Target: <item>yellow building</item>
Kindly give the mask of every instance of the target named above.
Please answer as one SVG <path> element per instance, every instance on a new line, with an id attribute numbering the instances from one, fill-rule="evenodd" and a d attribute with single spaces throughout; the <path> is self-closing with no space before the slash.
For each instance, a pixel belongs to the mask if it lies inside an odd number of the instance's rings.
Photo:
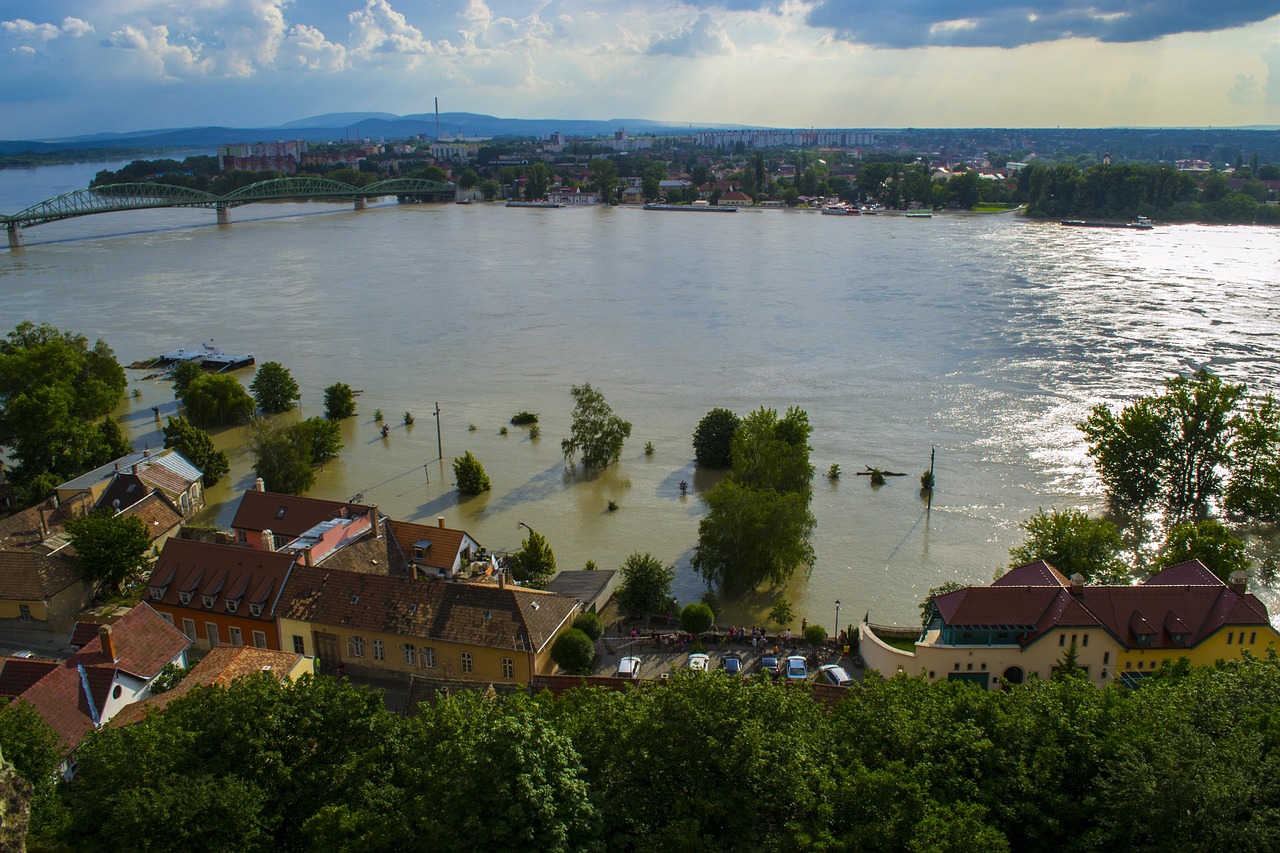
<path id="1" fill-rule="evenodd" d="M 323 567 L 298 566 L 293 572 L 282 594 L 279 625 L 284 649 L 317 657 L 322 668 L 331 671 L 340 665 L 353 674 L 407 674 L 490 683 L 527 683 L 534 674 L 551 672 L 550 647 L 556 635 L 569 627 L 579 608 L 575 598 L 492 583 L 468 583 L 347 571 Z"/>
<path id="2" fill-rule="evenodd" d="M 923 675 L 931 680 L 965 680 L 990 688 L 1050 676 L 1074 644 L 1077 663 L 1098 686 L 1120 679 L 1131 684 L 1156 670 L 1164 662 L 1186 657 L 1195 665 L 1238 656 L 1245 648 L 1259 655 L 1280 640 L 1261 601 L 1247 592 L 1245 574 L 1239 573 L 1226 585 L 1197 560 L 1173 566 L 1136 586 L 1088 586 L 1079 575 L 1069 579 L 1043 561 L 1013 569 L 988 587 L 970 587 L 936 597 L 931 617 L 912 653 L 887 645 L 865 621 L 861 631 L 861 652 L 867 665 L 887 676 L 899 672 Z"/>

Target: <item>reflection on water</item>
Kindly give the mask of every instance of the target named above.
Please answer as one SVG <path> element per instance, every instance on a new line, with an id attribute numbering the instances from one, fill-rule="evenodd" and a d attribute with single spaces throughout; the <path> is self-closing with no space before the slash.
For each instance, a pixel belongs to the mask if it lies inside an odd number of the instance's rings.
<path id="1" fill-rule="evenodd" d="M 696 599 L 703 589 L 688 567 L 705 493 L 719 475 L 693 468 L 690 434 L 709 409 L 803 406 L 813 423 L 817 567 L 783 592 L 811 622 L 830 622 L 837 597 L 847 622 L 870 610 L 878 621 L 911 622 L 926 590 L 946 580 L 985 582 L 1020 538 L 1019 523 L 1039 507 L 1098 509 L 1100 492 L 1074 425 L 1094 403 L 1150 392 L 1170 373 L 1203 365 L 1259 390 L 1276 390 L 1278 325 L 1271 299 L 1280 231 L 1255 228 L 1166 227 L 1150 232 L 1089 233 L 1005 217 L 942 216 L 920 221 L 888 216 L 855 220 L 784 211 L 743 211 L 731 217 L 690 217 L 632 210 L 519 210 L 487 205 L 389 205 L 359 213 L 299 203 L 236 209 L 231 226 L 215 227 L 197 211 L 104 216 L 28 229 L 26 251 L 0 254 L 7 327 L 26 317 L 108 339 L 124 362 L 206 340 L 286 364 L 303 388 L 301 417 L 320 414 L 324 386 L 340 380 L 361 391 L 358 416 L 344 425 L 345 452 L 320 474 L 313 495 L 344 499 L 358 493 L 394 516 L 420 520 L 442 516 L 494 549 L 519 547 L 522 521 L 549 538 L 561 568 L 616 567 L 635 550 L 677 563 L 680 600 Z M 570 427 L 570 385 L 590 380 L 634 427 L 620 464 L 592 478 L 565 467 L 558 444 Z M 232 475 L 211 492 L 210 520 L 226 524 L 252 474 L 239 429 L 214 437 L 232 457 Z M 132 378 L 144 394 L 121 410 L 138 446 L 162 441 L 150 407 L 175 411 L 168 387 Z M 469 450 L 486 466 L 494 491 L 461 502 L 452 487 L 451 459 Z M 732 606 L 725 619 L 758 624 L 772 597 L 758 596 Z M 937 487 L 930 511 L 921 500 L 917 480 L 937 446 Z M 852 473 L 866 465 L 908 472 L 876 490 Z M 521 409 L 539 413 L 543 437 L 532 441 L 525 428 L 499 429 Z M 372 418 L 380 407 L 393 429 L 384 440 Z M 438 458 L 434 405 L 439 402 L 444 461 Z M 824 478 L 831 462 L 848 473 L 834 484 Z"/>

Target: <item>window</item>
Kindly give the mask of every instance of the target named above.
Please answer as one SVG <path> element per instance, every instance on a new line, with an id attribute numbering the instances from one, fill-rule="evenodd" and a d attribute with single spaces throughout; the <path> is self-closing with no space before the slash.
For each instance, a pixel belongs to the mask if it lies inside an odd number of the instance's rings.
<path id="1" fill-rule="evenodd" d="M 504 678 L 513 679 L 514 677 L 514 663 L 513 659 L 504 657 L 502 660 L 502 670 Z"/>
<path id="2" fill-rule="evenodd" d="M 1250 635 L 1249 643 L 1252 644 L 1256 642 L 1256 632 L 1251 632 Z"/>
<path id="3" fill-rule="evenodd" d="M 255 648 L 266 648 L 267 645 L 265 632 L 259 631 L 253 631 L 253 640 Z"/>
<path id="4" fill-rule="evenodd" d="M 1064 648 L 1066 639 L 1065 633 L 1059 636 L 1059 646 Z"/>
<path id="5" fill-rule="evenodd" d="M 1105 650 L 1103 657 L 1103 664 L 1109 664 L 1110 652 Z"/>
<path id="6" fill-rule="evenodd" d="M 967 663 L 966 668 L 969 672 L 973 670 L 973 664 L 974 663 L 971 662 Z"/>
<path id="7" fill-rule="evenodd" d="M 422 667 L 427 668 L 436 668 L 436 654 L 434 648 L 422 648 L 420 659 Z"/>
<path id="8" fill-rule="evenodd" d="M 211 647 L 219 646 L 219 633 L 218 626 L 214 623 L 206 623 L 206 636 Z"/>
<path id="9" fill-rule="evenodd" d="M 192 597 L 192 593 L 184 591 L 180 593 L 180 603 L 188 606 L 191 602 Z"/>
<path id="10" fill-rule="evenodd" d="M 118 700 L 121 696 L 123 692 L 122 685 L 116 684 L 112 691 L 112 698 Z"/>
<path id="11" fill-rule="evenodd" d="M 230 599 L 226 599 L 226 606 L 227 612 L 233 614 L 237 612 L 238 606 L 238 600 Z"/>
<path id="12" fill-rule="evenodd" d="M 229 640 L 231 645 L 236 646 L 242 646 L 243 643 L 241 628 L 233 626 L 229 628 Z"/>
<path id="13" fill-rule="evenodd" d="M 461 652 L 461 668 L 463 673 L 467 673 L 469 674 L 473 672 L 473 660 L 471 652 Z"/>
<path id="14" fill-rule="evenodd" d="M 1234 633 L 1229 631 L 1226 637 L 1226 644 L 1230 645 L 1233 643 Z"/>
<path id="15" fill-rule="evenodd" d="M 196 628 L 193 620 L 184 618 L 182 628 L 183 632 L 189 639 L 194 640 L 196 637 Z"/>
<path id="16" fill-rule="evenodd" d="M 384 660 L 384 645 L 382 640 L 378 639 L 374 639 L 372 642 L 372 652 L 374 660 Z"/>
<path id="17" fill-rule="evenodd" d="M 1239 644 L 1244 644 L 1245 640 L 1245 632 L 1241 630 L 1239 640 Z"/>
<path id="18" fill-rule="evenodd" d="M 203 595 L 202 598 L 203 606 L 207 609 L 211 609 L 214 605 L 214 596 L 210 595 Z"/>
<path id="19" fill-rule="evenodd" d="M 259 603 L 250 603 L 250 611 L 251 615 L 256 617 L 261 616 L 262 612 L 262 605 Z"/>
<path id="20" fill-rule="evenodd" d="M 1087 633 L 1083 635 L 1082 644 L 1085 647 L 1087 647 L 1089 643 L 1089 636 Z"/>
<path id="21" fill-rule="evenodd" d="M 361 637 L 353 637 L 348 638 L 348 649 L 350 657 L 363 657 L 364 653 L 364 639 Z"/>
<path id="22" fill-rule="evenodd" d="M 241 543 L 247 543 L 247 532 L 242 530 L 238 532 L 238 541 Z"/>
<path id="23" fill-rule="evenodd" d="M 298 654 L 305 654 L 305 643 L 304 638 L 300 635 L 293 635 L 292 640 L 294 652 Z"/>
<path id="24" fill-rule="evenodd" d="M 28 605 L 20 605 L 20 615 L 21 621 L 32 621 L 31 611 Z"/>
<path id="25" fill-rule="evenodd" d="M 152 586 L 148 588 L 151 599 L 156 600 L 160 600 L 163 598 L 164 590 L 160 587 Z"/>
<path id="26" fill-rule="evenodd" d="M 172 615 L 168 613 L 160 613 L 159 615 L 167 622 L 171 625 L 175 624 L 174 623 L 174 619 Z"/>
<path id="27" fill-rule="evenodd" d="M 416 661 L 416 650 L 414 646 L 410 644 L 403 644 L 402 647 L 403 660 L 406 665 L 413 666 Z"/>

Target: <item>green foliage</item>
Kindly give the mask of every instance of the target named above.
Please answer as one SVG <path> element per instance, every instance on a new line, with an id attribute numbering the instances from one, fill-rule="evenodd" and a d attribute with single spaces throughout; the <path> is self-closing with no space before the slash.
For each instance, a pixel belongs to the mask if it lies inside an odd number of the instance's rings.
<path id="1" fill-rule="evenodd" d="M 407 426 L 412 426 L 415 421 L 414 416 L 410 412 L 406 411 L 403 417 L 403 423 Z"/>
<path id="2" fill-rule="evenodd" d="M 1051 677 L 1055 680 L 1060 681 L 1069 678 L 1078 678 L 1086 675 L 1078 662 L 1077 642 L 1073 639 L 1065 651 L 1056 668 L 1052 670 Z"/>
<path id="3" fill-rule="evenodd" d="M 598 570 L 598 566 L 594 560 L 587 560 L 583 567 L 583 571 L 593 571 Z"/>
<path id="4" fill-rule="evenodd" d="M 220 426 L 246 423 L 253 415 L 255 405 L 254 401 L 235 377 L 227 374 L 211 374 L 202 372 L 188 383 L 183 400 L 190 422 L 201 427 Z"/>
<path id="5" fill-rule="evenodd" d="M 602 394 L 587 383 L 570 388 L 575 404 L 569 438 L 562 440 L 562 449 L 566 461 L 571 461 L 575 454 L 580 454 L 583 467 L 589 470 L 601 469 L 618 460 L 621 454 L 624 441 L 631 433 L 631 424 L 615 415 Z"/>
<path id="6" fill-rule="evenodd" d="M 530 440 L 538 440 L 541 436 L 541 429 L 539 425 L 535 424 L 529 428 L 529 436 Z"/>
<path id="7" fill-rule="evenodd" d="M 458 457 L 453 460 L 453 468 L 459 493 L 465 495 L 477 495 L 491 488 L 490 481 L 480 461 L 467 451 L 463 457 Z"/>
<path id="8" fill-rule="evenodd" d="M 733 436 L 740 422 L 739 417 L 731 411 L 717 407 L 706 414 L 699 423 L 693 434 L 693 446 L 696 464 L 702 467 L 715 468 L 729 468 L 732 463 L 732 444 Z"/>
<path id="9" fill-rule="evenodd" d="M 590 187 L 600 195 L 601 204 L 609 204 L 615 200 L 620 184 L 617 165 L 612 159 L 604 158 L 591 159 L 589 166 L 590 178 Z"/>
<path id="10" fill-rule="evenodd" d="M 535 162 L 529 166 L 526 175 L 525 194 L 526 200 L 539 200 L 545 197 L 552 184 L 554 176 L 549 166 L 540 162 Z"/>
<path id="11" fill-rule="evenodd" d="M 644 448 L 644 452 L 646 456 L 652 456 L 655 452 L 655 448 L 652 442 L 650 441 L 645 444 Z"/>
<path id="12" fill-rule="evenodd" d="M 287 434 L 292 435 L 306 458 L 314 465 L 322 465 L 338 456 L 343 447 L 341 440 L 341 426 L 335 422 L 316 416 L 284 428 Z"/>
<path id="13" fill-rule="evenodd" d="M 790 601 L 784 599 L 780 599 L 774 603 L 769 612 L 768 617 L 769 621 L 780 627 L 784 627 L 792 623 L 795 618 L 794 608 Z"/>
<path id="14" fill-rule="evenodd" d="M 157 695 L 167 692 L 177 686 L 189 672 L 191 668 L 185 668 L 175 663 L 169 662 L 161 671 L 152 682 L 150 690 L 153 695 Z"/>
<path id="15" fill-rule="evenodd" d="M 1080 510 L 1052 511 L 1047 513 L 1041 508 L 1022 525 L 1025 535 L 1023 543 L 1010 549 L 1011 567 L 1044 560 L 1069 577 L 1079 572 L 1091 584 L 1126 584 L 1130 582 L 1129 567 L 1121 557 L 1123 543 L 1114 524 L 1104 519 L 1093 519 Z"/>
<path id="16" fill-rule="evenodd" d="M 509 420 L 512 425 L 521 426 L 535 424 L 538 422 L 538 414 L 526 411 L 521 411 L 516 414 Z"/>
<path id="17" fill-rule="evenodd" d="M 561 669 L 573 674 L 590 674 L 595 657 L 595 646 L 591 636 L 575 626 L 561 633 L 552 644 L 551 657 Z"/>
<path id="18" fill-rule="evenodd" d="M 921 490 L 930 491 L 934 488 L 935 483 L 934 472 L 927 470 L 921 474 L 920 481 Z"/>
<path id="19" fill-rule="evenodd" d="M 721 600 L 714 590 L 708 589 L 700 597 L 700 602 L 710 608 L 714 614 L 718 614 L 722 612 L 722 604 Z"/>
<path id="20" fill-rule="evenodd" d="M 185 417 L 170 416 L 163 430 L 165 447 L 177 449 L 203 473 L 202 482 L 206 487 L 214 485 L 229 472 L 229 461 L 226 452 L 216 450 L 208 433 L 191 424 Z"/>
<path id="21" fill-rule="evenodd" d="M 376 423 L 382 423 L 384 419 L 383 410 L 379 408 L 375 410 L 374 419 Z"/>
<path id="22" fill-rule="evenodd" d="M 265 413 L 270 414 L 282 413 L 295 407 L 295 401 L 301 398 L 300 388 L 287 369 L 277 362 L 269 361 L 260 365 L 249 387 L 258 407 Z"/>
<path id="23" fill-rule="evenodd" d="M 85 577 L 114 591 L 130 574 L 146 565 L 146 556 L 151 546 L 146 525 L 139 516 L 117 515 L 110 509 L 102 509 L 87 515 L 66 520 L 65 526 L 77 555 L 78 568 Z"/>
<path id="24" fill-rule="evenodd" d="M 813 624 L 807 626 L 804 631 L 804 638 L 806 642 L 815 647 L 821 646 L 827 641 L 828 634 L 824 626 Z"/>
<path id="25" fill-rule="evenodd" d="M 325 412 L 325 417 L 330 420 L 339 420 L 352 417 L 356 414 L 357 410 L 353 389 L 347 383 L 336 383 L 324 388 Z M 381 410 L 377 411 L 376 422 L 382 422 Z"/>
<path id="26" fill-rule="evenodd" d="M 884 486 L 886 483 L 886 478 L 883 470 L 878 468 L 872 468 L 871 470 L 869 479 L 872 486 Z"/>
<path id="27" fill-rule="evenodd" d="M 588 611 L 580 614 L 573 620 L 572 627 L 580 631 L 590 638 L 593 642 L 598 640 L 603 636 L 604 628 L 599 616 L 593 612 Z"/>
<path id="28" fill-rule="evenodd" d="M 473 189 L 479 185 L 480 181 L 479 175 L 472 169 L 468 168 L 462 172 L 458 179 L 458 186 L 468 190 Z"/>
<path id="29" fill-rule="evenodd" d="M 619 505 L 616 500 L 609 500 L 606 505 L 609 512 L 613 512 L 619 509 Z"/>
<path id="30" fill-rule="evenodd" d="M 0 701 L 0 750 L 5 761 L 11 763 L 19 776 L 32 786 L 32 791 L 28 843 L 48 840 L 47 835 L 65 819 L 65 808 L 59 800 L 57 779 L 63 756 L 59 737 L 34 707 L 20 699 Z M 35 843 L 29 849 L 39 849 Z"/>
<path id="31" fill-rule="evenodd" d="M 268 491 L 290 494 L 302 494 L 314 486 L 316 474 L 313 466 L 335 456 L 340 449 L 340 426 L 335 422 L 316 417 L 287 427 L 280 426 L 264 419 L 257 419 L 251 424 L 249 446 L 257 476 L 263 479 Z"/>
<path id="32" fill-rule="evenodd" d="M 103 422 L 121 399 L 128 382 L 110 347 L 100 339 L 91 347 L 85 337 L 44 325 L 22 322 L 0 342 L 0 445 L 13 465 L 8 477 L 18 486 L 18 494 L 26 493 L 25 487 L 43 475 L 52 474 L 59 482 L 114 459 L 124 444 L 118 428 Z"/>
<path id="33" fill-rule="evenodd" d="M 834 481 L 839 479 L 841 472 L 839 464 L 833 462 L 828 469 L 828 479 Z"/>
<path id="34" fill-rule="evenodd" d="M 1271 522 L 1280 521 L 1280 406 L 1271 394 L 1247 400 L 1244 411 L 1235 419 L 1235 429 L 1231 444 L 1231 476 L 1224 493 L 1223 506 L 1232 517 Z"/>
<path id="35" fill-rule="evenodd" d="M 671 587 L 675 577 L 674 566 L 664 564 L 647 552 L 643 554 L 636 552 L 629 556 L 620 567 L 621 582 L 614 596 L 623 614 L 635 617 L 664 613 L 669 610 L 671 601 Z"/>
<path id="36" fill-rule="evenodd" d="M 507 436 L 509 433 L 508 427 L 504 425 L 500 428 L 499 433 L 502 436 Z"/>
<path id="37" fill-rule="evenodd" d="M 694 635 L 700 635 L 710 629 L 714 622 L 714 614 L 710 607 L 700 602 L 685 605 L 680 612 L 680 623 L 683 630 Z"/>
<path id="38" fill-rule="evenodd" d="M 1234 536 L 1219 521 L 1208 519 L 1197 523 L 1187 522 L 1175 525 L 1169 530 L 1163 551 L 1152 563 L 1150 568 L 1153 573 L 1168 567 L 1194 559 L 1198 560 L 1224 582 L 1229 581 L 1231 574 L 1238 571 L 1250 572 L 1253 565 L 1246 555 L 1244 542 Z"/>
<path id="39" fill-rule="evenodd" d="M 544 588 L 557 571 L 554 553 L 544 537 L 530 529 L 528 535 L 522 544 L 521 550 L 511 555 L 512 569 L 514 579 L 535 588 Z"/>
<path id="40" fill-rule="evenodd" d="M 965 584 L 955 581 L 949 581 L 929 590 L 927 596 L 919 603 L 922 627 L 928 625 L 933 613 L 934 599 L 945 594 L 965 588 Z"/>

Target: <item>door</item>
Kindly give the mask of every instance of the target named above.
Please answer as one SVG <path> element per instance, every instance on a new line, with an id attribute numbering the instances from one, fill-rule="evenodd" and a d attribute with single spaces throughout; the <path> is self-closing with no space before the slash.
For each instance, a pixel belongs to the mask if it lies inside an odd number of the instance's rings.
<path id="1" fill-rule="evenodd" d="M 316 651 L 317 663 L 317 668 L 323 671 L 332 671 L 340 661 L 339 654 L 339 639 L 337 635 L 319 632 L 313 632 L 314 647 Z"/>

